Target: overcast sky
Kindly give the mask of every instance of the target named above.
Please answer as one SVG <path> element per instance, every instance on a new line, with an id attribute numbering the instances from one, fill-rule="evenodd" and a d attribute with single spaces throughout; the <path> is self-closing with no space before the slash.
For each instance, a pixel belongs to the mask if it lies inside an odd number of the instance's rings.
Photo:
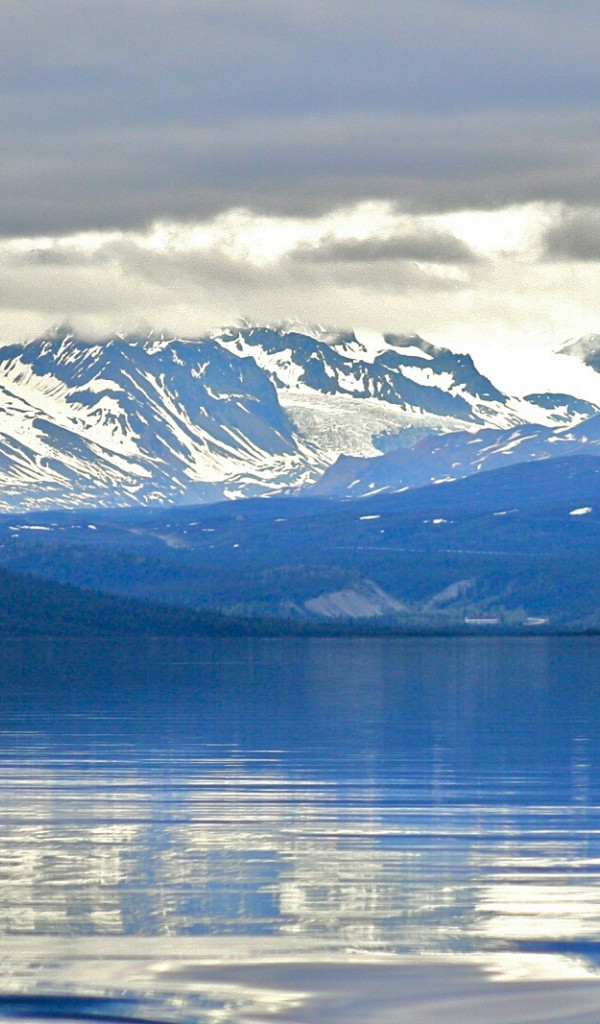
<path id="1" fill-rule="evenodd" d="M 268 322 L 289 318 L 368 330 L 416 331 L 431 340 L 472 351 L 508 375 L 534 366 L 542 387 L 551 359 L 539 359 L 565 339 L 600 330 L 599 290 L 600 238 L 600 18 L 595 0 L 138 0 L 0 0 L 0 337 L 15 341 L 66 318 L 90 332 L 143 320 L 187 334 L 229 322 L 240 315 Z"/>

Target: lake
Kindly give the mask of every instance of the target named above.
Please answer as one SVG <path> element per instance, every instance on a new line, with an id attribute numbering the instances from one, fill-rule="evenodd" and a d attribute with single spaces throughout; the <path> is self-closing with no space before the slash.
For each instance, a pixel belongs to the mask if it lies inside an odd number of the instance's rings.
<path id="1" fill-rule="evenodd" d="M 484 638 L 429 639 L 5 640 L 0 644 L 1 778 L 0 938 L 2 962 L 0 1018 L 25 1020 L 159 1021 L 174 1024 L 433 1022 L 599 1021 L 600 1011 L 600 640 L 595 638 Z"/>

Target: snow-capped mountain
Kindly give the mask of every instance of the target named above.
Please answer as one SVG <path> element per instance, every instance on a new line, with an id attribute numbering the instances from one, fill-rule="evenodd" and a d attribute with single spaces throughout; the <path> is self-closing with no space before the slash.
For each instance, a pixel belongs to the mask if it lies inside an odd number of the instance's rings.
<path id="1" fill-rule="evenodd" d="M 260 328 L 245 325 L 189 340 L 155 333 L 114 335 L 101 341 L 87 341 L 60 327 L 26 344 L 0 347 L 0 511 L 24 511 L 35 508 L 197 502 L 299 489 L 312 483 L 342 455 L 365 457 L 409 447 L 432 433 L 475 432 L 485 427 L 516 428 L 525 423 L 573 426 L 598 409 L 567 395 L 534 395 L 522 400 L 504 394 L 476 370 L 471 357 L 435 347 L 418 337 L 389 335 L 373 338 L 294 327 Z"/>
<path id="2" fill-rule="evenodd" d="M 578 339 L 569 341 L 558 350 L 559 354 L 571 356 L 581 360 L 584 364 L 599 372 L 600 372 L 600 334 L 589 334 Z"/>
<path id="3" fill-rule="evenodd" d="M 522 399 L 504 394 L 476 369 L 471 356 L 439 348 L 414 335 L 383 335 L 366 339 L 351 332 L 334 333 L 321 330 L 300 333 L 295 329 L 246 326 L 213 333 L 212 338 L 233 353 L 253 358 L 268 374 L 278 390 L 279 399 L 300 432 L 310 437 L 332 462 L 336 453 L 364 456 L 414 442 L 415 434 L 406 434 L 408 426 L 415 431 L 475 430 L 483 426 L 505 428 L 529 422 L 548 426 L 573 423 L 595 412 L 597 407 L 567 395 L 530 395 Z"/>
<path id="4" fill-rule="evenodd" d="M 217 500 L 221 497 L 301 483 L 318 455 L 298 438 L 269 378 L 251 359 L 238 358 L 208 338 L 195 343 L 164 337 L 115 337 L 92 344 L 59 329 L 25 345 L 0 348 L 0 509 L 90 504 L 112 505 L 164 501 Z"/>
<path id="5" fill-rule="evenodd" d="M 475 434 L 463 431 L 427 436 L 409 449 L 395 450 L 378 457 L 364 458 L 341 456 L 319 479 L 311 489 L 311 493 L 323 496 L 350 497 L 355 498 L 387 492 L 397 492 L 412 488 L 448 482 L 468 477 L 481 471 L 505 468 L 513 464 L 574 455 L 600 455 L 600 415 L 596 415 L 574 426 L 555 428 L 529 424 L 508 430 L 483 429 Z"/>

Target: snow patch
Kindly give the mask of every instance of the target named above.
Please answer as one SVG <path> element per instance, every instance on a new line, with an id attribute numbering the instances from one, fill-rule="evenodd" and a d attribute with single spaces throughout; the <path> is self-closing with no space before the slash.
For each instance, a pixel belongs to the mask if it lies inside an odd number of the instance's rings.
<path id="1" fill-rule="evenodd" d="M 11 530 L 20 531 L 50 531 L 51 527 L 39 525 L 23 525 L 10 527 Z"/>
<path id="2" fill-rule="evenodd" d="M 425 360 L 432 360 L 433 356 L 414 345 L 400 346 L 393 345 L 395 346 L 389 346 L 389 350 L 399 354 L 401 356 L 405 356 L 410 358 L 414 358 L 416 357 Z"/>
<path id="3" fill-rule="evenodd" d="M 431 367 L 402 367 L 402 374 L 406 377 L 419 385 L 431 387 L 436 387 L 444 391 L 450 391 L 454 382 L 454 375 L 450 372 L 436 373 Z"/>

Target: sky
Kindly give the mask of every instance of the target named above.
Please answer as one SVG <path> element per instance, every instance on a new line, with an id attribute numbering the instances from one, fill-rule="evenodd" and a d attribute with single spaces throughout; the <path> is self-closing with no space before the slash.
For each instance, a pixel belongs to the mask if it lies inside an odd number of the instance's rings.
<path id="1" fill-rule="evenodd" d="M 600 252 L 600 22 L 596 0 L 173 0 L 0 0 L 0 341 L 19 341 L 64 320 L 91 334 L 144 322 L 190 336 L 244 317 L 263 324 L 291 320 L 370 332 L 418 333 L 431 341 L 473 354 L 501 385 L 526 390 L 557 386 L 567 373 L 565 359 L 551 355 L 565 340 L 600 331 L 599 286 Z"/>

